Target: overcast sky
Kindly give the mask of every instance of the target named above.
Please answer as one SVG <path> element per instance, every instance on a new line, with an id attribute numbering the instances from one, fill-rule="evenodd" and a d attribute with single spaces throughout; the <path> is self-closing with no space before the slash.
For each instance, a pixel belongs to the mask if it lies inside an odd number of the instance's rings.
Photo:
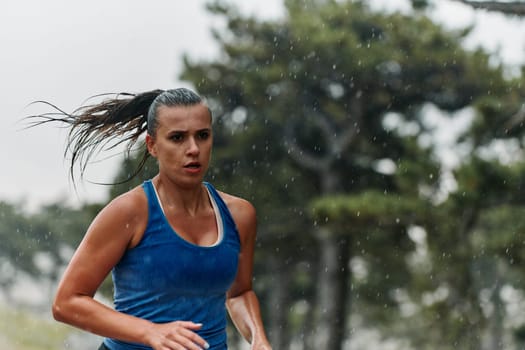
<path id="1" fill-rule="evenodd" d="M 0 15 L 0 103 L 4 128 L 0 143 L 0 157 L 2 164 L 0 175 L 0 200 L 25 203 L 28 208 L 58 200 L 66 200 L 72 204 L 102 200 L 106 198 L 107 187 L 83 181 L 75 194 L 68 177 L 68 163 L 62 159 L 67 133 L 52 125 L 24 130 L 20 119 L 29 114 L 48 111 L 26 105 L 35 100 L 48 100 L 70 112 L 88 97 L 103 92 L 138 92 L 156 88 L 169 88 L 182 85 L 177 79 L 180 68 L 180 59 L 184 52 L 195 58 L 213 58 L 218 52 L 210 34 L 210 29 L 221 24 L 205 11 L 205 0 L 187 1 L 92 0 L 88 2 L 65 0 L 3 0 Z M 432 12 L 435 18 L 452 28 L 474 23 L 477 28 L 467 44 L 473 46 L 482 44 L 491 51 L 499 50 L 506 63 L 515 64 L 525 61 L 525 26 L 523 20 L 510 20 L 498 14 L 477 13 L 464 5 L 446 0 L 439 0 L 439 6 Z M 268 18 L 282 14 L 281 0 L 235 0 L 244 10 Z M 87 174 L 87 180 L 104 182 L 113 179 L 120 158 L 116 157 L 92 166 Z M 407 0 L 370 0 L 374 5 L 390 9 L 407 10 Z"/>

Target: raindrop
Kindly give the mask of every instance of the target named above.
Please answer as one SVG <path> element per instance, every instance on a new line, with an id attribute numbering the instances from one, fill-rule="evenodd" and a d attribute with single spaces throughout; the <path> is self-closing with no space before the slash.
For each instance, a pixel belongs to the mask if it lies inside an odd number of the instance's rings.
<path id="1" fill-rule="evenodd" d="M 235 109 L 231 114 L 232 121 L 236 124 L 241 124 L 245 122 L 247 117 L 247 111 L 245 107 L 241 106 L 240 106 L 236 108 Z"/>

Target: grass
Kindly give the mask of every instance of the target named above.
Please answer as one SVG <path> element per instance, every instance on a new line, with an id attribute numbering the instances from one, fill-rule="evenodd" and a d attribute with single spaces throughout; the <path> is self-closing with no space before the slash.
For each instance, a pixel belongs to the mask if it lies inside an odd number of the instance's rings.
<path id="1" fill-rule="evenodd" d="M 14 350 L 55 350 L 64 348 L 64 342 L 71 333 L 72 329 L 56 322 L 47 317 L 40 316 L 29 311 L 20 310 L 16 310 L 5 305 L 0 305 L 0 348 Z"/>

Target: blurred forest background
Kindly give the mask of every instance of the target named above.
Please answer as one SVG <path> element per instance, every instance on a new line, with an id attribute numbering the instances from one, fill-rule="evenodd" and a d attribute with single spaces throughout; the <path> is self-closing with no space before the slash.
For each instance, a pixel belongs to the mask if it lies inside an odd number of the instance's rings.
<path id="1" fill-rule="evenodd" d="M 198 61 L 185 57 L 181 78 L 207 98 L 214 115 L 215 148 L 208 180 L 222 190 L 250 199 L 258 209 L 259 225 L 254 286 L 262 302 L 264 320 L 274 349 L 409 349 L 434 350 L 461 349 L 525 349 L 525 100 L 525 66 L 512 70 L 483 49 L 467 50 L 462 43 L 471 28 L 449 31 L 427 18 L 428 1 L 414 0 L 412 14 L 372 12 L 365 1 L 285 0 L 286 15 L 281 20 L 261 20 L 243 15 L 225 2 L 210 3 L 208 10 L 227 22 L 227 30 L 214 33 L 222 54 L 214 61 Z M 0 307 L 0 343 L 13 350 L 94 349 L 100 340 L 50 321 L 49 303 L 60 275 L 93 217 L 105 203 L 91 203 L 75 209 L 57 201 L 30 213 L 16 203 L 0 202 L 0 286 L 3 303 Z M 513 17 L 525 16 L 525 2 L 471 1 L 457 0 L 483 11 L 499 11 Z M 108 187 L 108 200 L 157 173 L 153 161 L 133 181 Z M 135 171 L 141 150 L 124 157 L 116 182 L 127 178 Z M 444 144 L 437 136 L 438 125 L 445 119 L 451 121 Z M 232 329 L 230 336 L 231 349 L 243 349 L 247 346 Z M 111 285 L 109 279 L 96 297 L 111 303 Z M 36 285 L 38 290 L 26 299 L 19 297 Z"/>

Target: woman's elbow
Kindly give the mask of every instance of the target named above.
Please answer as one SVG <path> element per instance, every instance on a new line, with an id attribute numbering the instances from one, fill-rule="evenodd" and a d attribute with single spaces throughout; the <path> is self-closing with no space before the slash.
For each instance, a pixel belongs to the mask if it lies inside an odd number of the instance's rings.
<path id="1" fill-rule="evenodd" d="M 51 309 L 53 318 L 58 322 L 69 323 L 71 312 L 69 311 L 70 307 L 67 306 L 71 304 L 66 298 L 56 296 L 53 301 Z"/>
<path id="2" fill-rule="evenodd" d="M 63 305 L 60 300 L 55 299 L 52 304 L 51 311 L 52 311 L 52 315 L 55 320 L 60 322 L 64 322 L 66 318 L 64 314 L 64 310 Z"/>

